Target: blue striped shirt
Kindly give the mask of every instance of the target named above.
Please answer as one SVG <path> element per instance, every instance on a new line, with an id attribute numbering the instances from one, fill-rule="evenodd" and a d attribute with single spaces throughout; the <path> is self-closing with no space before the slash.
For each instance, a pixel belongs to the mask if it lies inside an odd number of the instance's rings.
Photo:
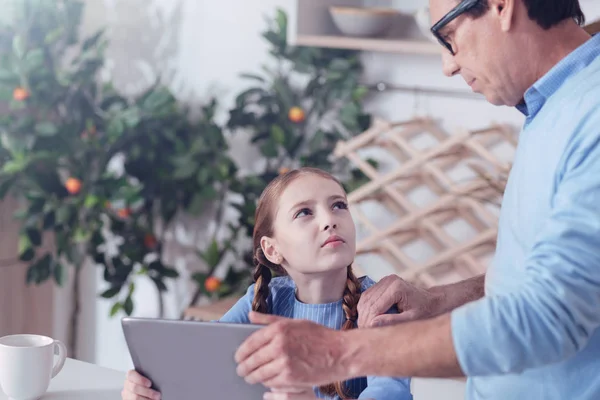
<path id="1" fill-rule="evenodd" d="M 525 104 L 519 108 L 526 118 L 504 196 L 500 218 L 496 254 L 486 275 L 485 290 L 487 296 L 452 312 L 452 334 L 460 365 L 468 376 L 467 393 L 469 399 L 588 400 L 600 398 L 600 36 L 596 35 L 558 63 L 525 93 Z"/>
<path id="2" fill-rule="evenodd" d="M 306 319 L 333 329 L 340 330 L 345 320 L 345 316 L 342 306 L 342 300 L 333 303 L 321 304 L 306 304 L 298 301 L 295 295 L 295 283 L 288 277 L 279 277 L 271 280 L 269 287 L 270 291 L 268 302 L 274 315 L 297 319 Z M 364 377 L 346 381 L 346 388 L 359 399 L 392 400 L 412 400 L 409 378 L 373 377 Z M 249 287 L 246 294 L 218 321 L 233 323 L 249 323 L 248 314 L 251 309 L 251 304 L 254 297 L 254 284 Z M 375 282 L 366 276 L 361 281 L 361 291 L 365 290 Z M 324 395 L 315 387 L 315 394 L 318 398 L 331 399 L 339 399 L 338 395 L 332 398 Z"/>

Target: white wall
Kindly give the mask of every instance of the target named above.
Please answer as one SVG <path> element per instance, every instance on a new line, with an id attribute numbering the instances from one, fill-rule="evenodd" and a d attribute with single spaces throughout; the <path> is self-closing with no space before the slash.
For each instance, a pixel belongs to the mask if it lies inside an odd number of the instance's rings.
<path id="1" fill-rule="evenodd" d="M 290 0 L 224 0 L 220 1 L 186 0 L 103 0 L 87 0 L 88 5 L 85 28 L 88 32 L 108 21 L 115 40 L 111 48 L 112 70 L 122 89 L 136 91 L 159 70 L 168 73 L 172 87 L 185 99 L 192 101 L 202 100 L 209 93 L 218 95 L 222 104 L 229 108 L 235 95 L 240 92 L 245 84 L 237 75 L 241 72 L 258 70 L 260 64 L 268 60 L 267 47 L 259 34 L 265 27 L 265 16 L 272 16 L 277 6 L 286 8 L 291 19 L 294 15 Z M 87 292 L 84 301 L 85 324 L 82 328 L 83 342 L 82 352 L 83 358 L 103 366 L 125 370 L 131 366 L 118 318 L 108 319 L 109 302 L 96 299 L 95 295 L 102 289 L 102 280 L 98 271 L 89 270 L 86 276 Z M 366 79 L 373 81 L 383 80 L 400 84 L 447 88 L 469 89 L 459 78 L 447 79 L 442 75 L 440 59 L 433 57 L 366 53 L 364 57 L 366 64 Z M 426 114 L 442 119 L 449 129 L 482 127 L 492 122 L 522 123 L 522 116 L 513 109 L 491 106 L 483 101 L 461 100 L 420 96 L 417 114 Z M 369 110 L 382 117 L 394 120 L 408 119 L 415 114 L 415 98 L 410 94 L 391 93 L 379 95 L 369 103 Z M 156 316 L 156 299 L 152 288 L 141 283 L 138 287 L 136 299 L 137 315 Z M 248 162 L 253 156 L 241 150 L 245 141 L 240 134 L 232 144 L 234 157 Z M 583 5 L 590 17 L 600 17 L 600 4 L 595 0 L 584 0 Z M 176 316 L 174 311 L 181 302 L 181 296 L 175 295 L 169 299 L 168 309 L 171 316 Z M 387 272 L 373 267 L 366 271 L 377 277 Z M 423 0 L 409 3 L 412 10 L 424 4 Z M 407 7 L 404 2 L 396 1 L 397 8 Z M 64 321 L 64 313 L 57 321 L 59 327 Z M 66 296 L 62 293 L 59 298 L 64 304 Z"/>

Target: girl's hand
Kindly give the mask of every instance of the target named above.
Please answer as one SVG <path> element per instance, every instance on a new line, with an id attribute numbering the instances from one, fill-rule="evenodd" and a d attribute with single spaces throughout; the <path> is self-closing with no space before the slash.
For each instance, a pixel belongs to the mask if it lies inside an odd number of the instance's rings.
<path id="1" fill-rule="evenodd" d="M 160 400 L 161 397 L 160 393 L 150 388 L 152 384 L 151 381 L 134 370 L 129 370 L 127 374 L 122 395 L 122 400 Z"/>
<path id="2" fill-rule="evenodd" d="M 286 389 L 272 389 L 272 391 L 264 394 L 263 399 L 266 400 L 316 400 L 317 398 L 312 388 L 288 388 Z"/>

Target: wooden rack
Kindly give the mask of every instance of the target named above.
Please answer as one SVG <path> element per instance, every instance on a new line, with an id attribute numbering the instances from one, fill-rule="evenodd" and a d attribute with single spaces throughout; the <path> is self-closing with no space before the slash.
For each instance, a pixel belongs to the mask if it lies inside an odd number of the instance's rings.
<path id="1" fill-rule="evenodd" d="M 369 130 L 347 141 L 338 143 L 334 153 L 337 158 L 345 157 L 363 172 L 371 181 L 349 193 L 348 198 L 352 213 L 361 229 L 368 233 L 357 241 L 357 255 L 375 254 L 387 262 L 402 278 L 428 286 L 468 277 L 484 272 L 486 268 L 485 259 L 494 251 L 497 232 L 498 206 L 511 165 L 497 154 L 499 148 L 510 149 L 505 157 L 509 159 L 517 144 L 516 131 L 507 126 L 498 125 L 477 131 L 467 131 L 450 135 L 429 119 L 416 119 L 395 124 L 378 119 Z M 359 154 L 364 150 L 376 148 L 392 156 L 399 164 L 388 172 L 373 167 Z M 387 226 L 377 226 L 365 212 L 363 204 L 375 202 L 390 212 Z M 429 192 L 433 198 L 426 202 L 411 199 L 411 194 L 420 190 Z M 427 135 L 434 144 L 425 148 L 414 145 L 422 135 Z M 469 234 L 457 236 L 449 227 L 460 223 Z M 429 253 L 410 250 L 417 244 L 430 249 Z M 461 169 L 465 177 L 457 178 L 455 172 Z"/>

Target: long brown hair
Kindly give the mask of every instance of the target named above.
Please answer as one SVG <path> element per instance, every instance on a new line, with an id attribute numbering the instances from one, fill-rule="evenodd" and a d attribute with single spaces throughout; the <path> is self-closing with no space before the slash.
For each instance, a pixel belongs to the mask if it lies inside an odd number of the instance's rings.
<path id="1" fill-rule="evenodd" d="M 276 206 L 276 202 L 290 183 L 301 175 L 316 175 L 323 178 L 333 180 L 342 187 L 341 183 L 332 175 L 322 170 L 308 167 L 303 167 L 278 176 L 268 184 L 259 198 L 255 215 L 255 224 L 253 234 L 254 264 L 255 268 L 254 273 L 255 291 L 251 310 L 266 313 L 272 313 L 270 306 L 267 301 L 270 293 L 269 286 L 272 276 L 272 271 L 279 275 L 287 275 L 286 271 L 279 265 L 270 262 L 265 255 L 261 247 L 260 241 L 263 236 L 272 236 Z M 347 279 L 343 297 L 343 309 L 346 318 L 341 330 L 348 330 L 356 327 L 357 313 L 357 307 L 360 297 L 360 283 L 349 265 L 347 269 Z M 347 391 L 343 382 L 337 382 L 319 387 L 321 392 L 329 396 L 337 395 L 343 399 L 348 399 L 351 395 Z"/>

